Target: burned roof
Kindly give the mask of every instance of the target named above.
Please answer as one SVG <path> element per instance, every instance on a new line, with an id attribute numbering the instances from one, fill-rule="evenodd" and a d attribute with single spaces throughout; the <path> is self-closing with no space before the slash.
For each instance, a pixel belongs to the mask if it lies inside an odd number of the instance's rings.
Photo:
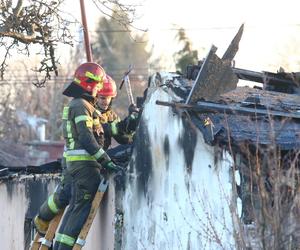
<path id="1" fill-rule="evenodd" d="M 221 96 L 219 102 L 227 105 L 233 108 L 232 114 L 223 113 L 205 114 L 201 114 L 199 119 L 205 120 L 208 116 L 213 125 L 209 125 L 214 133 L 213 140 L 208 142 L 218 141 L 224 143 L 230 142 L 237 144 L 246 142 L 257 145 L 275 145 L 279 147 L 283 150 L 287 150 L 300 148 L 300 115 L 300 97 L 296 95 L 285 94 L 277 92 L 254 89 L 246 87 L 241 87 Z M 241 114 L 234 108 L 247 108 L 251 111 L 247 114 Z"/>
<path id="2" fill-rule="evenodd" d="M 227 144 L 230 142 L 235 145 L 246 143 L 257 145 L 275 145 L 283 150 L 297 149 L 300 148 L 300 96 L 296 94 L 290 94 L 246 87 L 239 87 L 221 95 L 214 101 L 207 101 L 203 98 L 191 104 L 185 104 L 191 90 L 190 81 L 183 77 L 175 74 L 171 74 L 167 77 L 157 77 L 162 80 L 161 85 L 170 87 L 176 95 L 181 98 L 181 102 L 175 101 L 171 103 L 157 102 L 157 104 L 163 105 L 172 106 L 176 112 L 184 110 L 188 117 L 198 129 L 202 132 L 205 142 L 211 145 L 218 144 Z"/>
<path id="3" fill-rule="evenodd" d="M 4 162 L 0 164 L 0 182 L 3 181 L 15 178 L 20 178 L 18 177 L 22 175 L 35 174 L 42 174 L 61 173 L 62 171 L 61 158 L 53 161 L 48 162 L 38 165 L 31 165 L 25 162 L 25 164 L 18 161 L 12 161 L 9 165 L 8 161 L 4 166 Z M 124 145 L 119 145 L 106 151 L 113 160 L 120 165 L 127 164 L 130 158 L 132 151 L 132 144 L 128 144 Z M 0 153 L 2 152 L 0 146 Z M 7 156 L 7 154 L 3 157 Z"/>
<path id="4" fill-rule="evenodd" d="M 243 31 L 243 24 L 230 44 L 224 55 L 220 59 L 216 54 L 217 49 L 213 44 L 203 61 L 199 61 L 197 65 L 188 65 L 185 76 L 176 74 L 165 75 L 159 73 L 155 75 L 155 82 L 160 82 L 157 86 L 169 86 L 177 96 L 181 98 L 179 103 L 177 99 L 170 103 L 159 101 L 155 103 L 162 105 L 170 106 L 178 110 L 186 110 L 180 113 L 185 114 L 202 133 L 206 143 L 212 145 L 216 143 L 228 145 L 228 141 L 235 146 L 246 142 L 255 145 L 275 145 L 283 150 L 296 149 L 300 147 L 299 136 L 300 138 L 300 87 L 300 73 L 286 73 L 281 69 L 279 73 L 265 72 L 256 72 L 245 69 L 234 68 L 232 62 L 234 57 L 238 50 L 239 44 Z M 242 88 L 238 86 L 239 79 L 258 82 L 263 84 L 263 87 L 253 89 L 246 87 Z"/>
<path id="5" fill-rule="evenodd" d="M 4 166 L 2 167 L 9 166 L 26 166 L 29 162 L 27 158 L 26 157 L 26 149 L 23 145 L 12 143 L 5 141 L 6 142 L 2 141 L 0 143 L 0 166 Z"/>

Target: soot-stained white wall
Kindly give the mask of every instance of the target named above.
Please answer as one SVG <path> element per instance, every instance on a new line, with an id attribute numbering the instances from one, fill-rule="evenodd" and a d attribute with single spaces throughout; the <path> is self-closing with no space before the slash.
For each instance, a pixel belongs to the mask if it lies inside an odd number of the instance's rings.
<path id="1" fill-rule="evenodd" d="M 58 174 L 50 174 L 46 175 L 21 175 L 11 179 L 4 180 L 0 182 L 0 211 L 2 211 L 2 216 L 0 216 L 0 250 L 17 250 L 28 249 L 34 233 L 32 226 L 26 224 L 26 220 L 30 223 L 32 218 L 36 215 L 40 206 L 55 189 L 56 185 L 59 183 L 60 177 Z M 86 244 L 84 249 L 95 250 L 114 250 L 114 230 L 115 192 L 114 185 L 110 185 L 108 190 L 105 194 L 103 201 L 93 223 L 90 231 L 88 235 Z"/>
<path id="2" fill-rule="evenodd" d="M 209 146 L 204 143 L 201 133 L 193 128 L 169 107 L 155 105 L 155 100 L 172 101 L 172 95 L 162 88 L 157 88 L 152 82 L 152 87 L 148 91 L 148 95 L 136 137 L 135 147 L 132 160 L 130 164 L 130 172 L 123 200 L 124 218 L 124 225 L 122 249 L 234 249 L 233 225 L 230 210 L 232 188 L 230 170 L 232 160 L 228 153 L 223 152 L 222 157 L 218 157 L 216 162 L 215 148 Z M 162 84 L 171 77 L 164 74 L 161 82 Z"/>
<path id="3" fill-rule="evenodd" d="M 54 175 L 53 176 L 45 175 L 21 175 L 12 179 L 2 180 L 0 183 L 0 210 L 2 213 L 0 217 L 0 250 L 15 250 L 28 249 L 31 240 L 30 229 L 30 225 L 26 224 L 26 221 L 31 221 L 31 220 L 37 212 L 39 207 L 49 194 L 53 191 L 58 182 L 59 178 Z"/>

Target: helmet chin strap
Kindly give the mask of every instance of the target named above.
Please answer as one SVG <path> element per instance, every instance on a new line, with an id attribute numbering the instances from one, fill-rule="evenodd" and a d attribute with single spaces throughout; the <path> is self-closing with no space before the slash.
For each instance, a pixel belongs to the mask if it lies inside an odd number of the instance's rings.
<path id="1" fill-rule="evenodd" d="M 97 97 L 98 89 L 99 88 L 95 87 L 92 92 L 92 96 L 95 97 Z"/>

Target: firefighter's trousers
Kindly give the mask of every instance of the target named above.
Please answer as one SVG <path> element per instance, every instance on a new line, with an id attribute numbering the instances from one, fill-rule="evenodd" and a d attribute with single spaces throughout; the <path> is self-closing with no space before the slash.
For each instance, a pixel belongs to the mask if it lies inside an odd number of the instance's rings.
<path id="1" fill-rule="evenodd" d="M 38 217 L 45 221 L 50 221 L 64 208 L 69 205 L 64 215 L 60 228 L 56 234 L 55 241 L 56 242 L 53 249 L 57 250 L 68 249 L 72 249 L 73 245 L 74 245 L 82 227 L 90 211 L 91 205 L 98 188 L 101 178 L 99 164 L 91 161 L 87 162 L 81 161 L 67 163 L 68 167 L 63 172 L 61 183 L 56 188 L 55 192 L 44 202 L 39 211 Z"/>
<path id="2" fill-rule="evenodd" d="M 66 172 L 70 177 L 70 181 L 67 182 L 70 183 L 70 187 L 71 197 L 69 206 L 66 211 L 64 215 L 63 220 L 57 234 L 56 233 L 55 241 L 54 250 L 64 250 L 71 249 L 75 243 L 78 236 L 85 222 L 90 211 L 92 202 L 97 191 L 101 178 L 100 171 L 98 166 L 96 162 L 95 163 L 89 162 L 88 164 L 83 162 L 74 162 L 69 164 Z"/>

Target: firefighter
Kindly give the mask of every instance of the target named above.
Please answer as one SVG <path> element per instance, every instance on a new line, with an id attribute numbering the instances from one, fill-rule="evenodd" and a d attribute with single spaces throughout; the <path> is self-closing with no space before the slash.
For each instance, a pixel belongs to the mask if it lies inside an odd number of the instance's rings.
<path id="1" fill-rule="evenodd" d="M 138 123 L 138 119 L 139 109 L 134 106 L 129 106 L 129 115 L 125 119 L 121 121 L 119 116 L 112 110 L 112 103 L 117 94 L 116 85 L 114 80 L 108 75 L 106 75 L 106 79 L 104 82 L 103 88 L 98 92 L 97 108 L 99 112 L 100 121 L 101 125 L 100 130 L 104 129 L 96 134 L 99 136 L 99 141 L 105 150 L 111 145 L 111 141 L 112 137 L 120 144 L 128 144 L 132 143 L 134 133 Z"/>
<path id="2" fill-rule="evenodd" d="M 96 192 L 101 178 L 100 173 L 100 168 L 104 169 L 109 172 L 120 171 L 120 167 L 114 164 L 105 151 L 110 143 L 104 141 L 106 137 L 113 136 L 122 143 L 126 143 L 131 142 L 133 130 L 126 134 L 122 131 L 122 127 L 127 126 L 127 130 L 132 127 L 133 119 L 126 119 L 122 122 L 118 121 L 118 117 L 110 110 L 112 100 L 116 95 L 116 87 L 114 82 L 111 78 L 107 77 L 101 66 L 94 63 L 86 63 L 79 66 L 75 73 L 74 81 L 67 88 L 63 94 L 74 98 L 63 111 L 63 132 L 66 143 L 66 149 L 64 156 L 67 167 L 64 171 L 62 181 L 55 191 L 41 207 L 38 214 L 34 220 L 37 230 L 41 235 L 46 233 L 49 223 L 53 217 L 70 203 L 70 205 L 65 215 L 58 233 L 56 236 L 56 244 L 53 249 L 71 249 L 88 215 L 93 198 Z M 100 123 L 105 123 L 107 132 L 109 135 L 104 136 L 104 130 Z M 102 111 L 97 111 L 96 106 L 99 106 Z M 104 99 L 108 99 L 106 104 Z"/>

